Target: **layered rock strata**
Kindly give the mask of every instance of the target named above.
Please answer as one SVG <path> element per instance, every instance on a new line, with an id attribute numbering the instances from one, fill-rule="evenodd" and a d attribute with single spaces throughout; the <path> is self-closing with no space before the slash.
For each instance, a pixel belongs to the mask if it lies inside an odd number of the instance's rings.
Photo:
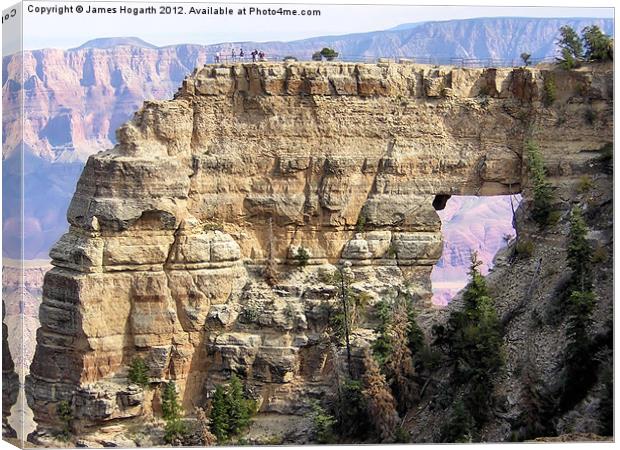
<path id="1" fill-rule="evenodd" d="M 176 380 L 186 407 L 203 404 L 214 386 L 235 371 L 245 378 L 258 399 L 261 412 L 303 414 L 306 398 L 322 395 L 343 353 L 329 344 L 330 321 L 340 293 L 326 275 L 345 262 L 355 277 L 351 288 L 370 298 L 367 317 L 352 332 L 356 350 L 373 337 L 373 303 L 406 293 L 420 308 L 430 304 L 430 273 L 443 248 L 437 211 L 450 195 L 493 195 L 520 192 L 526 181 L 522 153 L 525 139 L 533 138 L 541 145 L 548 166 L 563 177 L 586 157 L 582 154 L 612 140 L 611 127 L 594 128 L 582 120 L 584 109 L 609 109 L 613 78 L 608 70 L 556 71 L 537 69 L 456 69 L 405 64 L 269 63 L 202 67 L 186 78 L 173 101 L 149 102 L 117 132 L 118 146 L 89 158 L 68 211 L 70 229 L 50 252 L 55 268 L 46 273 L 36 351 L 28 384 L 29 403 L 40 426 L 54 424 L 59 400 L 71 401 L 77 422 L 84 426 L 157 411 L 156 396 L 127 384 L 127 366 L 136 354 L 146 359 L 152 381 Z M 263 272 L 266 264 L 278 266 L 278 282 L 270 287 Z M 550 107 L 544 86 L 552 79 L 557 93 Z M 308 254 L 308 267 L 298 268 L 300 247 Z"/>

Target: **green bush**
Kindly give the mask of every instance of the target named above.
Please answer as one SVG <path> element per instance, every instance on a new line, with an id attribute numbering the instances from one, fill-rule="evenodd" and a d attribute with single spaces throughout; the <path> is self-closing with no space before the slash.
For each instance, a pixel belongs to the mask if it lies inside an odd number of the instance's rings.
<path id="1" fill-rule="evenodd" d="M 405 444 L 411 442 L 411 434 L 405 429 L 401 426 L 400 426 L 396 429 L 395 434 L 394 442 L 397 443 Z"/>
<path id="2" fill-rule="evenodd" d="M 67 400 L 63 400 L 58 403 L 57 408 L 57 415 L 62 424 L 62 428 L 61 435 L 63 438 L 68 439 L 71 433 L 71 422 L 73 419 L 73 412 L 72 408 L 70 404 Z"/>
<path id="3" fill-rule="evenodd" d="M 391 259 L 395 258 L 397 257 L 397 253 L 396 246 L 392 243 L 391 243 L 388 248 L 386 252 L 386 256 Z"/>
<path id="4" fill-rule="evenodd" d="M 312 54 L 312 60 L 315 61 L 322 61 L 322 55 L 320 51 L 317 51 Z"/>
<path id="5" fill-rule="evenodd" d="M 230 439 L 239 435 L 250 425 L 251 419 L 256 411 L 256 402 L 245 394 L 243 386 L 237 375 L 233 375 L 228 384 L 217 386 L 213 397 L 211 401 L 210 426 L 211 431 L 216 437 L 220 444 L 224 443 Z"/>
<path id="6" fill-rule="evenodd" d="M 551 210 L 548 215 L 547 220 L 547 224 L 548 226 L 552 226 L 558 223 L 562 216 L 562 212 L 558 210 Z"/>
<path id="7" fill-rule="evenodd" d="M 424 334 L 417 322 L 416 317 L 415 311 L 412 302 L 407 302 L 407 312 L 409 329 L 408 334 L 408 346 L 411 352 L 414 357 L 420 353 L 423 349 L 425 345 L 425 341 Z"/>
<path id="8" fill-rule="evenodd" d="M 548 107 L 554 103 L 557 98 L 557 90 L 554 77 L 552 74 L 548 74 L 545 76 L 543 88 L 543 104 Z"/>
<path id="9" fill-rule="evenodd" d="M 593 264 L 597 264 L 605 262 L 608 259 L 609 255 L 607 249 L 601 245 L 599 245 L 593 251 L 591 260 Z"/>
<path id="10" fill-rule="evenodd" d="M 295 254 L 294 257 L 297 262 L 298 266 L 300 269 L 304 267 L 308 264 L 310 256 L 308 251 L 304 247 L 300 246 Z"/>
<path id="11" fill-rule="evenodd" d="M 336 429 L 340 436 L 354 438 L 358 441 L 363 441 L 369 436 L 372 431 L 372 425 L 368 417 L 366 401 L 362 393 L 363 387 L 361 381 L 357 380 L 348 379 L 339 385 L 337 400 L 335 405 Z"/>
<path id="12" fill-rule="evenodd" d="M 223 224 L 214 222 L 206 222 L 203 226 L 204 231 L 219 231 L 223 232 L 224 228 Z"/>
<path id="13" fill-rule="evenodd" d="M 440 433 L 441 437 L 440 438 L 441 442 L 450 443 L 466 443 L 472 441 L 472 429 L 475 427 L 471 416 L 468 412 L 462 399 L 458 399 L 454 404 L 450 415 L 447 421 L 442 425 Z"/>
<path id="14" fill-rule="evenodd" d="M 534 251 L 534 243 L 530 240 L 523 239 L 519 239 L 515 246 L 515 253 L 518 257 L 523 258 L 527 258 L 531 257 Z"/>
<path id="15" fill-rule="evenodd" d="M 164 440 L 167 444 L 172 445 L 183 445 L 188 438 L 190 434 L 190 428 L 188 424 L 181 418 L 166 421 L 166 424 L 164 428 Z"/>
<path id="16" fill-rule="evenodd" d="M 131 362 L 128 373 L 128 378 L 131 383 L 136 384 L 144 388 L 149 384 L 149 369 L 144 360 L 139 357 L 134 357 Z"/>
<path id="17" fill-rule="evenodd" d="M 243 306 L 240 315 L 242 320 L 240 321 L 247 323 L 251 323 L 255 322 L 259 319 L 260 313 L 259 307 L 254 301 L 250 300 Z"/>
<path id="18" fill-rule="evenodd" d="M 362 211 L 358 217 L 355 228 L 357 232 L 364 232 L 367 220 L 366 216 Z"/>
<path id="19" fill-rule="evenodd" d="M 333 430 L 334 425 L 336 422 L 335 418 L 324 408 L 320 404 L 317 400 L 313 400 L 310 405 L 311 409 L 309 416 L 312 421 L 313 427 L 312 431 L 315 439 L 319 444 L 333 443 L 335 440 L 335 436 Z"/>
<path id="20" fill-rule="evenodd" d="M 586 193 L 591 190 L 593 186 L 593 182 L 591 177 L 587 175 L 582 175 L 584 176 L 581 176 L 578 183 L 577 190 L 580 193 Z"/>

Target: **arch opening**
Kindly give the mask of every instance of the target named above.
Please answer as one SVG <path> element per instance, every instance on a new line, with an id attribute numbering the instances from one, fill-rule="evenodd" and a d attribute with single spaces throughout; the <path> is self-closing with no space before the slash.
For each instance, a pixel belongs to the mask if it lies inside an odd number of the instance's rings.
<path id="1" fill-rule="evenodd" d="M 446 306 L 457 293 L 467 285 L 471 251 L 477 251 L 479 259 L 483 262 L 481 269 L 482 274 L 486 275 L 493 266 L 493 260 L 498 251 L 507 246 L 510 239 L 514 238 L 513 213 L 521 201 L 521 194 L 514 195 L 480 196 L 436 196 L 433 204 L 442 222 L 443 248 L 441 257 L 434 267 L 431 276 L 433 295 L 432 301 L 435 306 Z M 438 197 L 449 197 L 444 200 Z"/>

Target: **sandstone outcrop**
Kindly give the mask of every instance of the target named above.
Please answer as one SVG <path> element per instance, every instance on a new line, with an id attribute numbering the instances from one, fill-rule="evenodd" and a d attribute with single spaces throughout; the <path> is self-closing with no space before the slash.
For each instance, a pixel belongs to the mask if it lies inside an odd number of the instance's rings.
<path id="1" fill-rule="evenodd" d="M 522 155 L 524 141 L 532 137 L 539 143 L 553 177 L 571 177 L 571 168 L 587 160 L 585 153 L 613 140 L 610 126 L 595 127 L 582 120 L 585 109 L 597 111 L 607 121 L 612 91 L 612 70 L 604 68 L 565 72 L 537 69 L 456 69 L 405 64 L 267 63 L 205 66 L 186 78 L 173 101 L 148 101 L 132 120 L 118 130 L 118 146 L 89 157 L 67 215 L 71 227 L 51 252 L 54 268 L 46 274 L 36 352 L 28 384 L 28 397 L 39 426 L 53 425 L 57 402 L 67 399 L 79 413 L 79 425 L 86 427 L 113 419 L 151 413 L 154 404 L 128 386 L 127 366 L 137 354 L 147 361 L 152 381 L 177 380 L 186 408 L 203 403 L 217 383 L 236 371 L 248 381 L 264 413 L 302 414 L 309 398 L 321 396 L 343 351 L 331 351 L 327 332 L 339 292 L 324 275 L 341 263 L 349 264 L 355 277 L 352 287 L 371 298 L 367 317 L 353 332 L 354 348 L 373 338 L 373 303 L 406 292 L 421 309 L 430 303 L 430 271 L 442 252 L 440 221 L 433 205 L 451 195 L 493 195 L 519 192 L 527 184 Z M 552 107 L 543 106 L 545 80 L 554 78 L 558 94 Z M 267 284 L 263 271 L 267 262 L 276 264 L 280 273 L 274 287 Z M 299 248 L 307 250 L 309 265 L 299 268 Z"/>

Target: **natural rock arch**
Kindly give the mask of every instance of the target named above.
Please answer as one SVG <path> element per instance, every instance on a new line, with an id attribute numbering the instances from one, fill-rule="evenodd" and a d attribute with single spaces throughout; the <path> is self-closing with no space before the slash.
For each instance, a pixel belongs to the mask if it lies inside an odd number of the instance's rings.
<path id="1" fill-rule="evenodd" d="M 299 414 L 295 401 L 330 385 L 325 364 L 300 368 L 300 359 L 325 362 L 329 357 L 316 345 L 325 321 L 317 305 L 334 293 L 320 279 L 320 267 L 344 261 L 351 262 L 362 287 L 377 298 L 396 286 L 407 290 L 420 305 L 430 300 L 430 273 L 441 252 L 440 222 L 435 210 L 450 195 L 490 195 L 520 192 L 526 181 L 521 154 L 525 139 L 539 140 L 553 177 L 567 175 L 566 154 L 578 160 L 580 150 L 597 148 L 611 137 L 578 123 L 559 131 L 548 126 L 558 111 L 541 105 L 544 78 L 555 76 L 560 105 L 586 92 L 598 92 L 601 104 L 608 104 L 609 74 L 593 72 L 553 72 L 536 69 L 448 69 L 407 64 L 269 63 L 203 67 L 186 79 L 173 101 L 147 102 L 129 123 L 118 129 L 118 146 L 89 158 L 67 214 L 71 227 L 50 253 L 55 267 L 46 275 L 37 348 L 28 383 L 29 400 L 39 424 L 55 422 L 54 405 L 62 399 L 73 399 L 78 419 L 86 424 L 140 414 L 147 405 L 144 394 L 126 390 L 126 366 L 136 353 L 148 360 L 152 380 L 177 379 L 188 407 L 231 371 L 242 371 L 262 394 L 262 411 Z M 258 265 L 271 254 L 281 263 L 295 264 L 292 250 L 300 246 L 309 249 L 311 270 L 289 270 L 285 282 L 274 291 L 263 282 Z"/>

